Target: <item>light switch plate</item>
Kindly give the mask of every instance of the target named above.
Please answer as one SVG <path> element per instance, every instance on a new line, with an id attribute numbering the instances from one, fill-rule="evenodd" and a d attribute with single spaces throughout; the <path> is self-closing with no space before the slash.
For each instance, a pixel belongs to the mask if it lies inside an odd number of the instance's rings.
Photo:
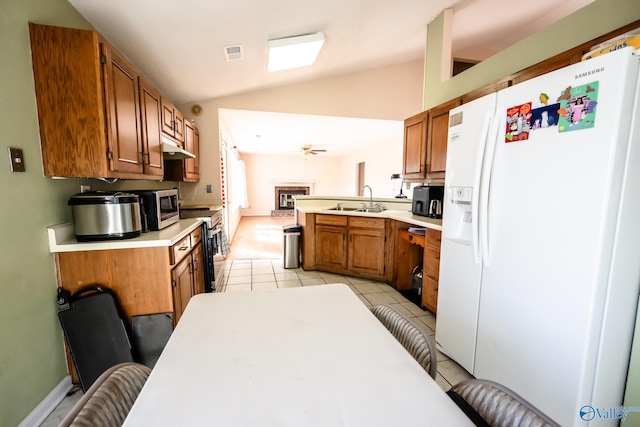
<path id="1" fill-rule="evenodd" d="M 9 147 L 9 151 L 10 161 L 11 172 L 25 172 L 25 167 L 23 150 L 19 148 Z"/>

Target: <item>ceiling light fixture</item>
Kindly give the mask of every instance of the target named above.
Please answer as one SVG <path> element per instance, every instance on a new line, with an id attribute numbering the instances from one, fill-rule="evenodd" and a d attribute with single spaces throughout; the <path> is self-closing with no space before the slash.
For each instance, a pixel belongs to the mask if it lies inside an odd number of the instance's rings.
<path id="1" fill-rule="evenodd" d="M 269 48 L 268 69 L 270 72 L 306 66 L 313 64 L 325 40 L 323 33 L 316 33 L 306 35 L 277 39 L 268 41 Z"/>

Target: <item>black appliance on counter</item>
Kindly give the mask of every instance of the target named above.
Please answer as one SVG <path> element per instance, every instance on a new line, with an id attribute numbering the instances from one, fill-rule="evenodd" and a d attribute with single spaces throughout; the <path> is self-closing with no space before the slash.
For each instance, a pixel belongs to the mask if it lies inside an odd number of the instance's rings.
<path id="1" fill-rule="evenodd" d="M 412 214 L 437 219 L 442 219 L 442 204 L 444 193 L 444 186 L 440 185 L 424 186 L 418 186 L 413 189 L 412 208 Z"/>
<path id="2" fill-rule="evenodd" d="M 142 228 L 144 232 L 151 231 L 157 231 L 175 223 L 180 219 L 179 212 L 178 193 L 177 189 L 170 189 L 166 190 L 139 190 L 131 192 L 138 195 L 140 199 L 140 207 L 142 219 Z"/>
<path id="3" fill-rule="evenodd" d="M 189 206 L 180 209 L 180 218 L 198 218 L 203 221 L 203 238 L 202 242 L 203 246 L 205 286 L 205 292 L 215 292 L 216 288 L 215 281 L 216 273 L 215 275 L 214 258 L 217 253 L 222 229 L 222 209 L 211 210 L 209 206 Z"/>

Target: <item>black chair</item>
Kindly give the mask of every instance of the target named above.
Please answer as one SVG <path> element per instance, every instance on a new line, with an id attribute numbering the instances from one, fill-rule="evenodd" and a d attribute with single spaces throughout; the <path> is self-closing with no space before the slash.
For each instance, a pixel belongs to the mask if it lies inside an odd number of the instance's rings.
<path id="1" fill-rule="evenodd" d="M 561 427 L 558 424 L 522 397 L 510 389 L 493 381 L 477 379 L 469 379 L 454 385 L 447 393 L 453 400 L 477 426 L 502 427 Z"/>
<path id="2" fill-rule="evenodd" d="M 122 363 L 110 368 L 101 375 L 96 380 L 61 423 L 59 427 L 120 427 L 123 423 L 146 381 L 151 371 L 147 366 L 136 363 Z"/>
<path id="3" fill-rule="evenodd" d="M 431 377 L 435 379 L 437 370 L 437 366 L 435 346 L 429 336 L 406 316 L 387 305 L 376 305 L 370 309 L 372 312 L 425 370 Z"/>

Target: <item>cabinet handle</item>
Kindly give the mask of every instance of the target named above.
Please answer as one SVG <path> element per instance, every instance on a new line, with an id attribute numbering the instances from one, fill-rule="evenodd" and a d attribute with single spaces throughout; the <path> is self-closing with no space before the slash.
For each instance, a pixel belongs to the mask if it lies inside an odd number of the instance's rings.
<path id="1" fill-rule="evenodd" d="M 180 247 L 179 246 L 179 251 L 184 251 L 190 248 L 189 247 L 188 245 L 184 245 Z"/>
<path id="2" fill-rule="evenodd" d="M 193 267 L 194 271 L 197 271 L 198 269 L 198 261 L 199 260 L 195 259 L 193 261 Z"/>
<path id="3" fill-rule="evenodd" d="M 143 153 L 143 164 L 148 165 L 150 165 L 150 153 Z"/>

